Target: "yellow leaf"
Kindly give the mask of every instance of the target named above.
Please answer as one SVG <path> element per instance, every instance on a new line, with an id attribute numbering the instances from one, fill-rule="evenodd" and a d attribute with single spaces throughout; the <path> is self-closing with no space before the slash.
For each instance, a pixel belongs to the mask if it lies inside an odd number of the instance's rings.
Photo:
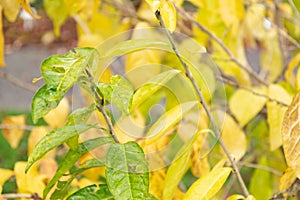
<path id="1" fill-rule="evenodd" d="M 65 123 L 67 119 L 69 112 L 69 103 L 66 97 L 64 97 L 56 108 L 52 110 L 46 115 L 43 117 L 45 121 L 49 124 L 49 126 L 53 128 L 57 128 L 63 126 Z"/>
<path id="2" fill-rule="evenodd" d="M 220 113 L 221 116 L 225 116 L 225 120 L 224 120 L 222 129 L 221 134 L 222 139 L 225 145 L 235 161 L 239 161 L 244 155 L 246 152 L 247 146 L 247 142 L 246 137 L 244 132 L 239 125 L 235 122 L 231 116 L 225 113 Z"/>
<path id="3" fill-rule="evenodd" d="M 218 168 L 214 170 L 213 170 L 207 175 L 199 179 L 195 182 L 192 185 L 188 190 L 184 197 L 184 200 L 196 200 L 209 199 L 215 195 L 221 188 L 230 174 L 230 173 L 232 169 L 228 167 L 223 167 L 225 168 Z"/>
<path id="4" fill-rule="evenodd" d="M 14 171 L 18 188 L 18 192 L 21 193 L 28 193 L 32 194 L 37 193 L 40 195 L 38 196 L 43 196 L 43 191 L 45 187 L 45 185 L 43 181 L 43 176 L 39 174 L 38 169 L 37 171 L 37 166 L 32 166 L 29 171 L 25 175 L 26 162 L 16 162 L 14 167 Z"/>
<path id="5" fill-rule="evenodd" d="M 167 2 L 162 3 L 160 10 L 162 18 L 166 26 L 166 27 L 170 32 L 174 32 L 176 28 L 176 10 L 174 6 L 170 1 L 165 1 Z"/>
<path id="6" fill-rule="evenodd" d="M 35 127 L 31 132 L 28 138 L 28 155 L 30 155 L 31 151 L 32 153 L 32 150 L 38 142 L 43 137 L 50 131 L 47 127 L 39 126 L 40 127 Z M 54 154 L 53 156 L 55 156 Z"/>
<path id="7" fill-rule="evenodd" d="M 60 34 L 60 28 L 67 18 L 68 14 L 68 11 L 66 6 L 64 2 L 64 0 L 44 0 L 44 7 L 47 14 L 52 21 L 54 26 L 54 32 L 56 36 L 59 36 Z"/>
<path id="8" fill-rule="evenodd" d="M 4 14 L 6 18 L 9 22 L 14 22 L 16 19 L 20 9 L 19 6 L 18 0 L 0 0 L 1 7 L 5 8 L 4 9 Z"/>
<path id="9" fill-rule="evenodd" d="M 280 192 L 281 191 L 285 191 L 287 189 L 293 184 L 297 177 L 296 176 L 294 170 L 290 169 L 292 168 L 287 168 L 284 173 L 281 177 L 279 183 Z"/>
<path id="10" fill-rule="evenodd" d="M 291 85 L 296 86 L 296 79 L 294 71 L 295 71 L 295 68 L 299 68 L 298 67 L 300 63 L 300 53 L 297 54 L 293 57 L 289 63 L 286 71 L 284 75 L 286 80 L 291 84 Z M 300 86 L 298 82 L 297 84 L 297 88 L 298 90 Z"/>
<path id="11" fill-rule="evenodd" d="M 275 102 L 268 101 L 270 102 L 267 102 L 267 118 L 269 126 L 269 134 L 270 148 L 272 151 L 276 149 L 282 145 L 282 138 L 280 132 L 281 131 L 284 114 L 286 112 L 287 108 Z M 268 92 L 268 96 L 273 99 L 289 105 L 292 99 L 292 98 L 286 90 L 279 85 L 275 84 L 270 84 Z"/>
<path id="12" fill-rule="evenodd" d="M 91 34 L 87 35 L 82 35 L 79 37 L 78 44 L 79 47 L 95 47 L 99 45 L 103 40 L 103 38 L 98 34 Z"/>
<path id="13" fill-rule="evenodd" d="M 206 4 L 202 1 L 204 0 L 189 0 L 189 2 L 190 2 L 197 7 L 199 7 L 200 8 L 204 6 Z"/>
<path id="14" fill-rule="evenodd" d="M 64 2 L 67 8 L 68 8 L 69 14 L 70 15 L 72 16 L 73 15 L 77 13 L 84 8 L 85 5 L 87 4 L 88 0 L 64 0 Z"/>
<path id="15" fill-rule="evenodd" d="M 164 168 L 163 168 L 153 171 L 150 172 L 150 185 L 149 192 L 155 196 L 156 198 L 161 199 L 162 199 L 163 189 L 162 185 L 163 185 L 165 179 L 166 173 L 166 169 Z"/>
<path id="16" fill-rule="evenodd" d="M 87 170 L 81 173 L 87 178 L 90 179 L 90 180 L 95 182 L 98 181 L 100 176 L 105 177 L 105 167 L 93 167 L 95 168 L 91 168 Z M 100 158 L 102 156 L 95 156 L 91 151 L 80 158 L 80 163 L 81 165 L 88 160 L 96 158 Z M 99 151 L 99 148 L 96 149 Z M 101 150 L 103 150 L 102 148 Z"/>
<path id="17" fill-rule="evenodd" d="M 25 132 L 23 129 L 13 128 L 6 128 L 8 129 L 3 129 L 3 135 L 9 143 L 12 148 L 16 148 L 18 145 Z M 2 122 L 2 124 L 10 126 L 24 126 L 25 124 L 25 115 L 20 115 L 18 116 L 13 116 L 5 117 Z"/>
<path id="18" fill-rule="evenodd" d="M 2 187 L 2 186 L 14 173 L 13 171 L 6 169 L 0 168 L 0 175 L 1 173 L 0 180 L 0 187 Z"/>
<path id="19" fill-rule="evenodd" d="M 146 1 L 150 6 L 152 10 L 153 14 L 154 13 L 158 10 L 159 10 L 161 2 L 159 1 L 161 0 L 146 0 Z"/>
<path id="20" fill-rule="evenodd" d="M 157 65 L 161 62 L 161 59 L 160 52 L 156 50 L 152 50 L 150 49 L 148 50 L 139 51 L 132 53 L 131 53 L 126 56 L 125 65 L 125 69 L 127 73 L 126 75 L 130 81 L 134 86 L 136 88 L 140 87 L 141 85 L 157 75 L 161 72 L 161 67 Z M 141 22 L 136 25 L 131 38 L 133 39 L 152 38 L 155 36 L 153 31 L 148 29 L 145 31 L 142 29 L 149 28 L 151 27 L 145 22 Z M 145 70 L 147 70 L 147 73 L 145 73 Z"/>
<path id="21" fill-rule="evenodd" d="M 245 198 L 243 195 L 235 194 L 233 195 L 232 195 L 225 199 L 228 200 L 244 200 Z"/>
<path id="22" fill-rule="evenodd" d="M 150 144 L 158 140 L 167 132 L 171 129 L 181 120 L 182 120 L 184 114 L 191 110 L 193 107 L 197 105 L 197 102 L 192 101 L 190 102 L 186 102 L 178 105 L 173 108 L 167 112 L 162 116 L 152 125 L 147 134 L 147 138 L 145 141 L 146 144 Z"/>
<path id="23" fill-rule="evenodd" d="M 0 31 L 1 29 L 0 34 L 0 67 L 1 67 L 5 66 L 4 53 L 4 37 L 2 29 L 3 29 L 3 25 L 2 12 L 3 8 L 1 4 L 0 7 Z"/>
<path id="24" fill-rule="evenodd" d="M 132 141 L 137 140 L 137 139 L 142 137 L 144 133 L 144 131 L 146 127 L 145 120 L 140 112 L 136 109 L 131 114 L 126 116 L 122 116 L 116 123 L 114 126 L 117 137 L 121 143 L 125 143 L 129 141 Z"/>
<path id="25" fill-rule="evenodd" d="M 249 195 L 245 200 L 256 200 L 256 199 L 253 195 Z"/>
<path id="26" fill-rule="evenodd" d="M 229 101 L 229 107 L 235 117 L 238 121 L 239 123 L 242 127 L 246 124 L 253 118 L 257 115 L 264 106 L 266 102 L 266 98 L 259 96 L 256 95 L 248 91 L 242 90 L 243 89 L 238 89 L 232 96 Z M 266 95 L 266 88 L 252 88 L 253 91 L 262 94 Z"/>
<path id="27" fill-rule="evenodd" d="M 283 143 L 284 154 L 288 167 L 292 168 L 294 171 L 297 177 L 300 178 L 300 128 L 300 120 L 299 113 L 300 107 L 299 109 L 300 92 L 298 92 L 295 96 L 293 100 L 285 114 L 283 121 L 282 129 L 281 131 Z"/>
<path id="28" fill-rule="evenodd" d="M 18 0 L 18 2 L 24 10 L 28 13 L 33 17 L 37 19 L 41 18 L 40 17 L 39 15 L 35 14 L 32 10 L 30 5 L 30 1 L 28 0 Z"/>
<path id="29" fill-rule="evenodd" d="M 239 0 L 219 0 L 219 11 L 224 22 L 228 27 L 233 25 L 234 24 L 239 23 L 240 20 L 243 19 L 243 18 L 245 14 L 243 1 Z"/>

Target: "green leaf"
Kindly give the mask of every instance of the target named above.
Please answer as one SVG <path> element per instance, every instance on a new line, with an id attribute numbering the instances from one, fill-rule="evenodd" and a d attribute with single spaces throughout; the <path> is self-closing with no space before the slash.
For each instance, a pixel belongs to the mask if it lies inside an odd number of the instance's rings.
<path id="1" fill-rule="evenodd" d="M 57 91 L 65 92 L 69 90 L 76 82 L 79 76 L 83 74 L 83 70 L 89 66 L 89 63 L 96 59 L 95 52 L 96 50 L 92 48 L 76 48 L 74 53 L 72 50 L 63 56 L 58 55 L 54 55 L 46 59 L 42 62 L 41 67 L 42 74 L 47 86 L 53 88 Z"/>
<path id="2" fill-rule="evenodd" d="M 111 102 L 123 112 L 127 114 L 129 114 L 129 111 L 131 107 L 132 102 L 132 98 L 134 91 L 133 86 L 130 84 L 128 80 L 122 77 L 123 76 L 116 75 L 111 78 L 111 82 L 113 89 L 112 93 L 111 94 Z"/>
<path id="3" fill-rule="evenodd" d="M 162 136 L 181 120 L 185 114 L 198 104 L 198 102 L 196 101 L 189 101 L 191 102 L 186 102 L 178 105 L 171 109 L 162 116 L 152 125 L 147 134 L 147 136 L 151 136 L 149 139 L 145 140 L 146 144 L 150 144 L 161 138 Z"/>
<path id="4" fill-rule="evenodd" d="M 94 184 L 94 185 L 87 186 L 77 191 L 68 197 L 67 200 L 97 200 L 101 199 L 102 200 L 111 200 L 113 199 L 112 195 L 109 190 L 107 185 L 103 184 L 98 185 L 98 186 Z"/>
<path id="5" fill-rule="evenodd" d="M 54 148 L 60 145 L 66 141 L 70 138 L 81 133 L 82 133 L 91 128 L 95 126 L 92 125 L 76 125 L 72 126 L 65 126 L 61 128 L 55 130 L 51 132 L 42 138 L 35 147 L 32 151 L 28 159 L 28 162 L 26 168 L 26 173 L 32 165 L 38 160 L 41 158 L 48 152 Z"/>
<path id="6" fill-rule="evenodd" d="M 146 199 L 148 196 L 149 185 L 149 181 L 148 164 L 143 151 L 139 145 L 135 142 L 129 142 L 125 144 L 113 144 L 109 149 L 106 158 L 106 171 L 107 183 L 109 188 L 115 199 L 121 200 L 125 200 Z"/>
<path id="7" fill-rule="evenodd" d="M 140 88 L 136 91 L 133 97 L 132 105 L 131 110 L 132 110 L 138 106 L 145 101 L 149 99 L 149 97 L 150 97 L 162 87 L 163 87 L 165 83 L 166 83 L 174 77 L 181 71 L 177 70 L 169 70 L 158 75 L 150 80 L 146 83 Z"/>
<path id="8" fill-rule="evenodd" d="M 47 87 L 47 85 L 44 85 L 44 86 L 40 88 L 34 96 L 32 102 L 31 106 L 32 112 L 32 118 L 34 123 L 38 123 L 36 122 L 45 115 L 47 114 L 53 109 L 57 107 L 60 101 L 61 101 L 65 94 L 65 92 L 58 92 L 53 88 Z"/>
<path id="9" fill-rule="evenodd" d="M 163 197 L 164 200 L 172 200 L 176 190 L 177 186 L 186 172 L 188 164 L 192 150 L 193 144 L 199 135 L 201 133 L 199 132 L 193 136 L 178 152 L 175 157 L 172 163 L 168 169 L 167 174 L 165 178 L 164 184 Z"/>
<path id="10" fill-rule="evenodd" d="M 100 167 L 105 166 L 105 158 L 96 158 L 98 159 L 93 159 L 87 160 L 87 161 L 83 163 L 83 165 L 78 167 L 78 168 L 71 170 L 70 171 L 71 174 L 78 174 L 88 169 L 96 167 Z"/>
<path id="11" fill-rule="evenodd" d="M 72 168 L 78 159 L 88 152 L 92 150 L 101 145 L 114 142 L 113 138 L 109 137 L 101 137 L 93 139 L 92 139 L 79 144 L 79 147 L 77 151 L 75 150 L 70 149 L 68 153 L 66 155 L 63 160 L 60 164 L 54 176 L 47 185 L 44 191 L 44 197 L 45 199 L 47 195 L 51 189 L 60 178 L 68 171 Z M 81 172 L 88 168 L 96 165 L 100 163 L 95 164 L 95 163 L 90 164 L 80 169 L 79 172 Z M 76 170 L 72 172 L 76 175 Z M 97 161 L 101 162 L 100 160 Z"/>
<path id="12" fill-rule="evenodd" d="M 76 176 L 71 176 L 68 180 L 64 181 L 58 181 L 56 190 L 53 192 L 50 198 L 52 200 L 62 199 L 66 196 L 67 196 L 69 191 L 69 187 Z"/>
<path id="13" fill-rule="evenodd" d="M 102 82 L 98 82 L 100 83 L 96 83 L 97 89 L 102 98 L 105 98 L 103 99 L 111 101 L 111 99 L 113 91 L 113 86 L 111 84 Z"/>
<path id="14" fill-rule="evenodd" d="M 228 167 L 224 167 L 222 168 L 218 168 L 214 169 L 207 175 L 203 177 L 202 177 L 192 184 L 192 185 L 188 190 L 184 197 L 185 200 L 189 200 L 194 199 L 200 200 L 205 199 L 209 199 L 215 195 L 221 188 L 230 174 L 230 173 L 232 169 Z"/>
<path id="15" fill-rule="evenodd" d="M 114 57 L 123 55 L 142 50 L 151 48 L 156 49 L 161 49 L 161 50 L 170 48 L 170 46 L 167 42 L 155 40 L 153 39 L 136 39 L 132 40 L 127 40 L 123 42 L 121 42 L 116 45 L 111 49 L 107 51 L 107 49 L 102 50 L 102 51 L 98 49 L 100 53 L 100 55 L 103 55 L 102 59 L 110 59 Z"/>
<path id="16" fill-rule="evenodd" d="M 256 169 L 253 174 L 251 178 L 249 189 L 251 194 L 254 194 L 257 199 L 268 199 L 272 196 L 273 192 L 273 185 L 272 176 L 270 172 L 262 169 Z M 268 166 L 268 162 L 266 157 L 264 156 L 259 160 L 258 164 L 263 167 L 265 166 L 267 167 Z"/>

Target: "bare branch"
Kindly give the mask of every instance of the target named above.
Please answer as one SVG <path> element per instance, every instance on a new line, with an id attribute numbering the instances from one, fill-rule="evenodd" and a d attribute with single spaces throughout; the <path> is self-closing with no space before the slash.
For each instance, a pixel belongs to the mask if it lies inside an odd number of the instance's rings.
<path id="1" fill-rule="evenodd" d="M 262 84 L 265 85 L 269 85 L 261 78 L 253 71 L 252 71 L 250 66 L 242 64 L 233 54 L 225 45 L 219 38 L 202 25 L 199 23 L 192 17 L 186 12 L 182 9 L 176 6 L 175 7 L 179 14 L 186 20 L 192 22 L 195 26 L 206 34 L 218 44 L 224 51 L 229 57 L 230 60 L 235 63 L 242 69 L 245 71 L 257 81 Z"/>
<path id="2" fill-rule="evenodd" d="M 90 82 L 92 86 L 91 87 L 91 88 L 94 93 L 97 103 L 97 108 L 100 113 L 102 113 L 103 116 L 108 127 L 109 131 L 109 132 L 115 141 L 116 143 L 120 143 L 117 137 L 115 132 L 111 121 L 108 115 L 104 109 L 103 105 L 103 101 L 99 95 L 95 87 L 95 82 L 94 84 L 93 78 L 89 71 L 86 69 L 85 71 L 88 76 Z"/>
<path id="3" fill-rule="evenodd" d="M 20 80 L 16 77 L 7 73 L 0 71 L 0 78 L 2 78 L 6 80 L 14 85 L 24 89 L 32 92 L 35 92 L 39 89 L 37 87 L 33 86 L 33 85 L 26 82 L 24 82 Z"/>
<path id="4" fill-rule="evenodd" d="M 42 198 L 36 193 L 32 194 L 18 193 L 9 193 L 7 194 L 0 194 L 0 198 L 1 197 L 5 199 L 16 199 L 23 198 L 28 199 L 41 200 Z"/>
<path id="5" fill-rule="evenodd" d="M 186 76 L 190 81 L 192 83 L 193 87 L 196 92 L 199 99 L 199 101 L 203 107 L 212 125 L 213 130 L 217 138 L 219 138 L 218 140 L 227 157 L 229 161 L 230 162 L 239 182 L 243 192 L 245 196 L 249 196 L 249 193 L 247 188 L 242 177 L 236 164 L 231 156 L 230 152 L 229 151 L 222 140 L 220 132 L 210 112 L 207 104 L 200 89 L 197 85 L 189 68 L 182 58 L 179 51 L 176 46 L 172 36 L 168 29 L 167 29 L 165 24 L 161 16 L 159 11 L 156 11 L 156 16 L 158 20 L 159 20 L 162 27 L 164 28 L 169 40 L 173 50 L 184 69 L 185 71 Z"/>
<path id="6" fill-rule="evenodd" d="M 24 125 L 20 125 L 4 124 L 0 124 L 0 129 L 13 129 L 26 130 L 31 131 L 35 128 L 37 127 L 35 126 Z"/>

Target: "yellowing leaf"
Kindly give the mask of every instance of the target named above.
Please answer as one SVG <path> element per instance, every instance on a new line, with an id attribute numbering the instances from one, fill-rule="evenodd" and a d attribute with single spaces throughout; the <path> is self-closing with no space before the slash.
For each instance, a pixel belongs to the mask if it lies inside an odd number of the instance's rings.
<path id="1" fill-rule="evenodd" d="M 171 31 L 169 32 L 174 32 L 176 28 L 176 10 L 174 6 L 170 1 L 165 1 L 167 2 L 162 3 L 160 10 L 162 18 L 165 24 L 167 29 Z"/>
<path id="2" fill-rule="evenodd" d="M 239 19 L 240 20 L 244 17 L 244 13 L 245 14 L 243 1 L 239 0 L 220 0 L 219 3 L 219 11 L 224 22 L 227 26 L 230 26 L 235 23 L 239 23 Z"/>
<path id="3" fill-rule="evenodd" d="M 0 67 L 1 67 L 5 66 L 4 53 L 4 37 L 2 29 L 3 25 L 3 23 L 2 14 L 1 14 L 0 19 L 0 31 L 1 29 L 0 34 Z M 1 4 L 0 6 L 0 13 L 3 13 L 2 12 L 3 8 Z"/>
<path id="4" fill-rule="evenodd" d="M 35 14 L 32 10 L 30 5 L 30 1 L 28 0 L 18 0 L 18 2 L 24 10 L 28 13 L 33 17 L 37 19 L 41 18 L 40 17 L 39 15 Z"/>
<path id="5" fill-rule="evenodd" d="M 148 137 L 145 141 L 146 144 L 150 144 L 161 138 L 166 132 L 173 128 L 175 124 L 176 124 L 182 119 L 184 114 L 191 110 L 195 105 L 196 107 L 197 102 L 191 101 L 193 102 L 188 102 L 180 104 L 173 108 L 167 112 L 162 116 L 152 125 L 147 134 L 147 138 Z"/>
<path id="6" fill-rule="evenodd" d="M 272 177 L 270 172 L 262 169 L 260 169 L 259 168 L 255 170 L 254 173 L 251 178 L 249 189 L 251 194 L 255 194 L 255 196 L 259 199 L 269 199 L 272 195 L 273 188 L 272 187 L 273 182 Z M 268 161 L 266 157 L 264 156 L 262 157 L 261 157 L 258 163 L 259 165 L 264 166 L 268 166 Z"/>
<path id="7" fill-rule="evenodd" d="M 221 188 L 230 174 L 232 168 L 226 167 L 223 168 L 218 168 L 214 170 L 213 170 L 207 175 L 199 179 L 195 182 L 192 185 L 188 190 L 184 197 L 184 200 L 196 200 L 209 199 L 215 195 Z"/>
<path id="8" fill-rule="evenodd" d="M 11 22 L 14 22 L 16 19 L 20 9 L 19 6 L 18 0 L 2 0 L 0 1 L 1 7 L 5 8 L 4 9 L 4 14 L 7 20 Z"/>
<path id="9" fill-rule="evenodd" d="M 32 194 L 37 193 L 40 195 L 38 196 L 43 196 L 43 191 L 45 187 L 45 185 L 43 181 L 43 176 L 39 174 L 39 173 L 36 166 L 33 166 L 25 175 L 25 168 L 27 163 L 25 162 L 16 162 L 15 164 L 14 171 L 18 188 L 18 192 L 21 193 L 27 193 Z"/>
<path id="10" fill-rule="evenodd" d="M 190 2 L 196 6 L 200 8 L 203 7 L 205 3 L 203 3 L 203 0 L 189 0 L 189 2 Z"/>
<path id="11" fill-rule="evenodd" d="M 235 117 L 238 121 L 241 126 L 243 126 L 246 124 L 253 118 L 258 114 L 265 104 L 266 102 L 266 98 L 259 96 L 256 95 L 248 91 L 242 90 L 243 89 L 238 89 L 232 96 L 229 101 L 229 107 Z M 252 88 L 255 92 L 266 95 L 266 89 L 264 88 Z"/>
<path id="12" fill-rule="evenodd" d="M 70 15 L 72 16 L 73 15 L 77 13 L 82 9 L 83 9 L 86 4 L 87 4 L 88 0 L 64 0 L 64 2 L 67 8 L 68 8 L 69 14 Z"/>
<path id="13" fill-rule="evenodd" d="M 154 13 L 158 10 L 159 10 L 161 2 L 159 1 L 161 0 L 146 0 L 146 1 L 150 6 L 152 10 L 153 14 Z"/>
<path id="14" fill-rule="evenodd" d="M 20 115 L 18 116 L 13 116 L 5 117 L 2 122 L 2 124 L 10 126 L 15 126 L 17 127 L 15 128 L 11 128 L 3 129 L 3 135 L 7 141 L 8 141 L 12 148 L 16 148 L 18 146 L 19 142 L 23 136 L 25 132 L 23 129 L 16 128 L 18 127 L 16 126 L 24 126 L 25 124 L 25 115 Z"/>
<path id="15" fill-rule="evenodd" d="M 239 161 L 244 155 L 246 152 L 247 146 L 247 142 L 246 137 L 244 132 L 239 125 L 235 122 L 231 116 L 225 113 L 221 114 L 222 117 L 225 114 L 225 118 L 222 129 L 221 134 L 222 139 L 225 144 L 225 145 L 235 161 Z"/>
<path id="16" fill-rule="evenodd" d="M 245 198 L 243 195 L 235 194 L 233 195 L 232 195 L 225 199 L 228 200 L 244 200 Z"/>
<path id="17" fill-rule="evenodd" d="M 282 176 L 281 176 L 279 184 L 280 191 L 285 191 L 287 189 L 293 184 L 297 177 L 296 176 L 294 170 L 290 169 L 292 168 L 287 168 Z"/>
<path id="18" fill-rule="evenodd" d="M 296 84 L 296 78 L 294 72 L 296 67 L 297 69 L 300 63 L 300 53 L 297 54 L 297 55 L 293 57 L 289 63 L 286 71 L 284 75 L 286 80 L 290 83 L 290 84 L 295 86 Z M 299 83 L 297 83 L 297 89 L 299 89 Z"/>
<path id="19" fill-rule="evenodd" d="M 50 127 L 54 128 L 58 128 L 64 125 L 67 119 L 69 112 L 69 104 L 67 99 L 65 98 L 63 98 L 57 107 L 49 112 L 48 114 L 43 117 L 45 121 L 49 124 Z"/>
<path id="20" fill-rule="evenodd" d="M 283 121 L 282 129 L 281 131 L 283 143 L 284 155 L 288 166 L 293 169 L 297 177 L 300 178 L 300 129 L 299 131 L 300 125 L 299 109 L 300 92 L 298 92 L 295 96 L 293 100 L 285 114 Z"/>
<path id="21" fill-rule="evenodd" d="M 44 7 L 47 14 L 52 21 L 54 26 L 54 32 L 56 36 L 59 36 L 60 34 L 60 28 L 61 26 L 65 21 L 68 15 L 68 11 L 66 6 L 64 2 L 64 0 L 44 0 Z"/>

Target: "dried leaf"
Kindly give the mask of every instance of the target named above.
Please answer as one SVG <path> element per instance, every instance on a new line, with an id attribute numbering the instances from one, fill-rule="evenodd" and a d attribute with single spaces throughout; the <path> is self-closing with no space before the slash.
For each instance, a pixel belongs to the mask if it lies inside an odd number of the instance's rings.
<path id="1" fill-rule="evenodd" d="M 281 176 L 279 184 L 280 191 L 283 191 L 287 189 L 293 184 L 296 179 L 297 178 L 295 173 L 293 169 L 289 168 L 287 168 L 282 176 Z"/>
<path id="2" fill-rule="evenodd" d="M 289 167 L 294 170 L 295 173 L 298 178 L 300 178 L 300 133 L 299 129 L 300 125 L 299 109 L 300 92 L 298 92 L 295 96 L 293 100 L 285 114 L 283 121 L 282 129 L 281 131 L 283 143 L 284 154 L 288 167 Z"/>
<path id="3" fill-rule="evenodd" d="M 16 148 L 17 147 L 25 132 L 25 130 L 21 129 L 17 128 L 11 128 L 3 129 L 3 135 L 9 143 L 12 148 Z M 25 115 L 20 115 L 18 116 L 13 116 L 5 117 L 2 122 L 3 125 L 20 126 L 24 126 L 25 124 Z"/>

